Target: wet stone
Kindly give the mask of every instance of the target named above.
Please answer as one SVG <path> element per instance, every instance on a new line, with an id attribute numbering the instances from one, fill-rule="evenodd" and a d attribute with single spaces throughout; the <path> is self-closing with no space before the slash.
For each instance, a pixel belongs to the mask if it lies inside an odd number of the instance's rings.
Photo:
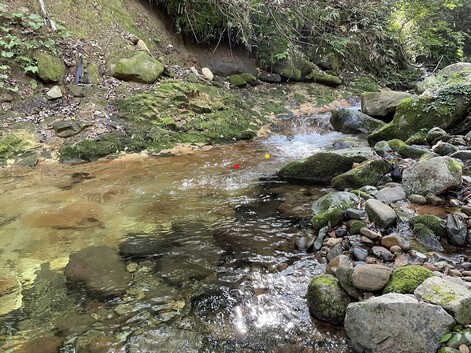
<path id="1" fill-rule="evenodd" d="M 71 282 L 82 282 L 90 295 L 100 297 L 113 297 L 122 295 L 127 290 L 132 279 L 130 273 L 126 271 L 126 268 L 121 258 L 113 248 L 104 246 L 92 246 L 70 255 L 68 264 L 65 269 L 65 274 Z"/>
<path id="2" fill-rule="evenodd" d="M 381 234 L 373 231 L 365 227 L 360 229 L 360 234 L 364 236 L 373 241 L 378 239 L 381 238 Z"/>
<path id="3" fill-rule="evenodd" d="M 447 233 L 447 237 L 450 244 L 458 246 L 463 246 L 466 244 L 467 236 L 467 230 L 468 232 L 467 226 L 462 217 L 456 214 L 448 215 L 446 227 Z"/>
<path id="4" fill-rule="evenodd" d="M 405 239 L 402 237 L 396 234 L 391 234 L 384 236 L 381 240 L 381 245 L 382 245 L 387 248 L 392 248 L 393 246 L 397 246 L 401 249 L 405 251 L 411 250 L 410 249 L 410 242 Z"/>
<path id="5" fill-rule="evenodd" d="M 47 336 L 43 337 L 34 338 L 27 342 L 22 346 L 14 351 L 13 353 L 58 353 L 60 348 L 62 345 L 62 341 L 59 337 L 53 336 Z"/>
<path id="6" fill-rule="evenodd" d="M 351 250 L 351 252 L 355 260 L 356 259 L 358 261 L 365 261 L 369 253 L 369 250 L 364 248 L 355 246 Z"/>
<path id="7" fill-rule="evenodd" d="M 371 250 L 374 255 L 378 258 L 385 261 L 393 261 L 395 257 L 389 250 L 381 246 L 373 246 Z"/>
<path id="8" fill-rule="evenodd" d="M 353 219 L 361 220 L 366 218 L 367 216 L 366 212 L 365 211 L 360 209 L 349 208 L 346 210 L 347 216 L 348 218 Z"/>
<path id="9" fill-rule="evenodd" d="M 375 198 L 387 204 L 392 203 L 406 199 L 406 194 L 402 186 L 396 186 L 394 187 L 387 187 L 380 190 L 376 193 Z"/>

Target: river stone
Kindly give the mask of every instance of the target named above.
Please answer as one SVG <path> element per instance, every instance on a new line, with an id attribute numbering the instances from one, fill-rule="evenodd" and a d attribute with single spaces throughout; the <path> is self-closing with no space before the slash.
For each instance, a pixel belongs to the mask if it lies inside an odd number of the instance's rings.
<path id="1" fill-rule="evenodd" d="M 147 329 L 132 335 L 127 342 L 127 352 L 132 353 L 153 353 L 157 352 L 162 353 L 172 353 L 176 352 L 197 353 L 203 349 L 203 337 L 197 332 L 185 329 L 180 329 L 167 326 L 156 329 Z"/>
<path id="2" fill-rule="evenodd" d="M 359 197 L 353 193 L 345 192 L 330 192 L 312 203 L 312 208 L 314 215 L 312 219 L 312 226 L 314 230 L 318 230 L 326 226 L 330 223 L 331 226 L 337 226 L 341 224 L 345 215 L 346 209 L 353 207 L 359 202 Z"/>
<path id="3" fill-rule="evenodd" d="M 375 241 L 376 240 L 380 238 L 381 238 L 381 234 L 377 232 L 371 230 L 366 227 L 364 227 L 360 229 L 360 234 L 363 235 L 371 240 Z"/>
<path id="4" fill-rule="evenodd" d="M 459 150 L 461 151 L 457 151 L 451 154 L 450 157 L 453 158 L 458 159 L 464 162 L 470 161 L 471 159 L 471 150 Z"/>
<path id="5" fill-rule="evenodd" d="M 396 222 L 397 216 L 394 210 L 389 206 L 378 200 L 370 199 L 365 202 L 365 210 L 367 213 L 370 220 L 374 222 L 378 226 L 382 228 L 387 228 L 391 226 Z"/>
<path id="6" fill-rule="evenodd" d="M 371 252 L 378 258 L 384 261 L 393 261 L 395 257 L 388 249 L 382 246 L 374 246 L 371 248 Z"/>
<path id="7" fill-rule="evenodd" d="M 402 157 L 407 158 L 418 159 L 427 154 L 431 154 L 431 156 L 438 157 L 438 154 L 433 153 L 426 147 L 410 145 L 406 145 L 399 148 L 398 152 Z"/>
<path id="8" fill-rule="evenodd" d="M 15 353 L 59 353 L 61 347 L 64 339 L 54 336 L 44 336 L 42 337 L 38 337 L 31 339 L 23 345 L 18 349 L 13 352 Z"/>
<path id="9" fill-rule="evenodd" d="M 203 67 L 202 70 L 203 75 L 210 81 L 213 81 L 214 79 L 214 75 L 209 68 L 205 67 Z"/>
<path id="10" fill-rule="evenodd" d="M 373 292 L 378 291 L 382 289 L 386 286 L 389 281 L 392 270 L 388 267 L 383 265 L 373 264 L 369 264 L 361 266 L 355 267 L 352 276 L 352 282 L 355 287 L 362 290 L 367 291 Z"/>
<path id="11" fill-rule="evenodd" d="M 444 308 L 447 312 L 451 313 L 458 324 L 465 325 L 471 324 L 471 292 L 467 287 L 437 276 L 434 276 L 427 279 L 415 290 L 414 294 L 427 302 L 438 305 Z"/>
<path id="12" fill-rule="evenodd" d="M 380 201 L 387 204 L 392 203 L 406 199 L 406 194 L 402 186 L 396 186 L 394 187 L 386 187 L 380 190 L 376 193 L 375 198 Z"/>
<path id="13" fill-rule="evenodd" d="M 403 251 L 406 251 L 410 250 L 410 242 L 399 235 L 397 234 L 392 233 L 383 237 L 381 240 L 381 245 L 389 249 L 394 246 L 396 246 L 400 247 Z"/>
<path id="14" fill-rule="evenodd" d="M 126 81 L 132 81 L 142 83 L 154 83 L 164 70 L 164 65 L 154 58 L 146 51 L 138 51 L 130 58 L 121 58 L 112 68 L 112 77 Z"/>
<path id="15" fill-rule="evenodd" d="M 448 136 L 447 132 L 443 129 L 439 127 L 434 127 L 429 130 L 428 131 L 426 137 L 426 142 L 430 144 L 431 144 L 438 139 L 445 137 L 443 136 Z"/>
<path id="16" fill-rule="evenodd" d="M 463 218 L 456 214 L 449 214 L 447 218 L 446 228 L 447 232 L 447 238 L 449 243 L 453 245 L 459 246 L 463 246 L 466 244 L 468 231 L 467 225 Z"/>
<path id="17" fill-rule="evenodd" d="M 341 324 L 344 319 L 347 306 L 350 304 L 350 299 L 348 295 L 340 286 L 337 279 L 331 275 L 327 274 L 323 274 L 314 277 L 309 284 L 307 294 L 307 302 L 310 310 L 318 319 L 336 324 Z"/>
<path id="18" fill-rule="evenodd" d="M 361 99 L 361 111 L 366 114 L 370 116 L 377 116 L 384 117 L 390 115 L 394 113 L 398 104 L 406 98 L 413 96 L 410 93 L 393 91 L 382 91 L 380 92 L 367 92 L 362 94 Z"/>
<path id="19" fill-rule="evenodd" d="M 62 93 L 61 88 L 58 86 L 56 85 L 47 91 L 46 95 L 48 100 L 53 100 L 61 98 L 63 96 Z"/>
<path id="20" fill-rule="evenodd" d="M 364 352 L 387 353 L 395 352 L 410 353 L 435 353 L 440 345 L 439 341 L 444 334 L 448 332 L 455 323 L 454 319 L 440 306 L 424 303 L 409 295 L 390 293 L 379 297 L 375 297 L 362 302 L 353 303 L 348 306 L 344 325 L 347 333 L 350 338 L 355 352 Z"/>
<path id="21" fill-rule="evenodd" d="M 323 245 L 324 238 L 327 236 L 329 227 L 327 225 L 319 230 L 317 237 L 313 244 L 313 248 L 317 251 L 321 249 Z"/>
<path id="22" fill-rule="evenodd" d="M 443 156 L 450 155 L 458 150 L 458 148 L 452 144 L 440 141 L 433 146 L 432 147 L 432 152 L 436 153 L 441 156 Z M 460 159 L 455 156 L 451 158 L 455 158 Z"/>
<path id="23" fill-rule="evenodd" d="M 420 244 L 428 250 L 437 251 L 444 251 L 443 247 L 440 243 L 435 233 L 425 225 L 421 223 L 416 223 L 413 228 L 413 233 L 415 238 L 418 242 Z"/>
<path id="24" fill-rule="evenodd" d="M 330 152 L 320 152 L 309 157 L 302 161 L 295 161 L 288 164 L 281 169 L 278 174 L 282 179 L 303 182 L 314 183 L 323 185 L 327 185 L 331 182 L 332 178 L 351 169 L 354 163 L 358 163 L 367 159 L 362 156 L 345 156 L 341 154 Z"/>
<path id="25" fill-rule="evenodd" d="M 119 245 L 119 251 L 121 255 L 126 258 L 137 258 L 153 256 L 152 257 L 162 256 L 168 253 L 171 247 L 168 240 L 163 237 L 154 236 L 146 235 L 140 235 L 135 234 L 126 236 L 125 240 Z"/>
<path id="26" fill-rule="evenodd" d="M 58 121 L 53 123 L 53 128 L 56 133 L 57 136 L 64 138 L 70 137 L 75 135 L 79 133 L 82 129 L 82 128 L 77 122 L 73 121 L 67 121 L 61 120 L 63 121 Z"/>
<path id="27" fill-rule="evenodd" d="M 269 83 L 280 83 L 281 81 L 281 77 L 280 75 L 276 73 L 273 73 L 261 72 L 258 77 L 261 81 Z"/>
<path id="28" fill-rule="evenodd" d="M 395 151 L 392 149 L 387 141 L 378 141 L 373 147 L 376 153 L 383 158 Z"/>
<path id="29" fill-rule="evenodd" d="M 365 261 L 368 256 L 369 252 L 369 250 L 363 247 L 357 246 L 353 246 L 355 247 L 352 247 L 351 251 L 353 258 L 357 260 L 358 261 Z"/>
<path id="30" fill-rule="evenodd" d="M 369 160 L 362 163 L 352 170 L 336 176 L 332 179 L 331 186 L 338 190 L 344 190 L 350 188 L 359 188 L 368 185 L 376 185 L 378 182 L 384 175 L 392 170 L 391 164 L 387 161 L 383 159 L 372 159 L 374 160 Z"/>
<path id="31" fill-rule="evenodd" d="M 407 168 L 403 171 L 403 185 L 404 189 L 408 195 L 415 194 L 427 195 L 428 194 L 439 195 L 448 191 L 456 189 L 461 185 L 462 171 L 461 165 L 454 159 L 445 156 L 443 157 L 437 157 L 417 162 L 414 166 Z"/>
<path id="32" fill-rule="evenodd" d="M 333 111 L 330 118 L 330 122 L 335 130 L 347 134 L 362 134 L 371 133 L 375 130 L 385 125 L 383 121 L 373 118 L 361 112 L 346 108 L 340 108 Z"/>
<path id="33" fill-rule="evenodd" d="M 75 282 L 82 282 L 87 290 L 91 295 L 99 298 L 120 296 L 125 293 L 129 286 L 132 279 L 130 274 L 126 270 L 125 266 L 121 258 L 113 248 L 105 246 L 91 246 L 74 253 L 69 256 L 69 261 L 65 268 L 65 274 L 70 281 Z"/>

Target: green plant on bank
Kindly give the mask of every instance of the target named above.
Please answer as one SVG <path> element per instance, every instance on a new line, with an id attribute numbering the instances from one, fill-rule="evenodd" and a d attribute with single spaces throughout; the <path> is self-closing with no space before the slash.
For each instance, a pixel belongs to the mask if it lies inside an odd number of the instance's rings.
<path id="1" fill-rule="evenodd" d="M 59 52 L 56 40 L 45 28 L 45 20 L 37 14 L 31 13 L 29 9 L 22 7 L 15 11 L 11 10 L 6 4 L 0 4 L 0 89 L 8 90 L 14 92 L 18 90 L 18 86 L 14 85 L 10 82 L 11 72 L 15 65 L 22 69 L 24 74 L 33 75 L 38 72 L 37 62 L 32 58 L 33 52 L 39 50 L 45 50 L 57 55 Z M 67 35 L 61 26 L 61 35 Z"/>
<path id="2" fill-rule="evenodd" d="M 456 325 L 451 332 L 447 333 L 441 338 L 440 343 L 449 347 L 456 348 L 461 344 L 470 345 L 471 343 L 471 325 L 466 325 L 464 326 L 460 325 Z"/>

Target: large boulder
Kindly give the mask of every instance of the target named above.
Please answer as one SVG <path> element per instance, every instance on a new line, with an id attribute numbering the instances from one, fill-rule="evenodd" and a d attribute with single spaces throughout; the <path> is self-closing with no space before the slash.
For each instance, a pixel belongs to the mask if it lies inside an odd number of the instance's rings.
<path id="1" fill-rule="evenodd" d="M 408 195 L 415 194 L 425 195 L 430 194 L 439 195 L 451 190 L 457 189 L 461 184 L 462 172 L 462 167 L 455 159 L 445 156 L 441 156 L 420 161 L 413 166 L 404 170 L 402 180 L 404 189 Z"/>
<path id="2" fill-rule="evenodd" d="M 90 246 L 70 255 L 69 262 L 65 268 L 65 274 L 69 281 L 82 283 L 90 295 L 100 298 L 105 298 L 119 296 L 125 293 L 129 286 L 132 279 L 130 273 L 126 271 L 125 265 L 121 258 L 113 248 L 105 246 Z"/>
<path id="3" fill-rule="evenodd" d="M 393 120 L 382 128 L 374 132 L 368 136 L 368 142 L 372 145 L 379 141 L 392 139 L 396 138 L 405 140 L 422 129 L 428 130 L 434 127 L 439 127 L 445 129 L 455 126 L 467 117 L 469 108 L 471 107 L 471 84 L 458 84 L 441 89 L 435 96 L 424 95 L 417 97 L 405 98 L 397 107 Z"/>
<path id="4" fill-rule="evenodd" d="M 337 324 L 341 324 L 344 319 L 347 307 L 350 303 L 350 299 L 347 293 L 343 290 L 334 276 L 327 274 L 323 274 L 317 276 L 312 279 L 308 287 L 307 296 L 307 302 L 311 312 L 319 319 L 322 320 Z"/>
<path id="5" fill-rule="evenodd" d="M 467 325 L 471 324 L 471 291 L 464 285 L 436 276 L 434 276 L 427 279 L 419 286 L 415 290 L 414 294 L 418 296 L 425 301 L 443 307 L 445 310 L 453 315 L 457 323 L 463 325 Z"/>
<path id="6" fill-rule="evenodd" d="M 112 76 L 125 81 L 132 81 L 142 83 L 154 83 L 164 70 L 164 65 L 154 58 L 146 51 L 138 51 L 130 58 L 121 58 L 112 68 Z"/>
<path id="7" fill-rule="evenodd" d="M 351 340 L 354 351 L 359 352 L 390 353 L 390 352 L 403 353 L 419 352 L 424 353 L 435 353 L 439 346 L 441 337 L 448 332 L 455 323 L 454 319 L 440 306 L 424 303 L 409 295 L 391 293 L 378 297 L 372 298 L 362 302 L 350 304 L 347 308 L 344 327 Z"/>
<path id="8" fill-rule="evenodd" d="M 351 169 L 354 163 L 358 163 L 367 159 L 363 156 L 345 156 L 341 154 L 330 152 L 321 152 L 307 158 L 303 161 L 295 161 L 288 164 L 281 169 L 277 174 L 283 179 L 300 182 L 305 182 L 326 185 L 331 182 L 332 178 Z"/>
<path id="9" fill-rule="evenodd" d="M 392 170 L 391 164 L 385 160 L 380 158 L 378 159 L 369 160 L 362 163 L 355 168 L 348 171 L 333 178 L 331 184 L 332 187 L 338 190 L 344 190 L 348 188 L 357 188 L 368 185 L 376 185 L 377 183 L 384 175 Z"/>
<path id="10" fill-rule="evenodd" d="M 344 108 L 340 108 L 333 111 L 330 120 L 330 122 L 336 131 L 348 134 L 360 134 L 358 133 L 368 134 L 384 126 L 385 124 L 383 121 L 373 118 L 359 111 L 351 109 Z"/>
<path id="11" fill-rule="evenodd" d="M 391 91 L 383 91 L 379 92 L 367 92 L 361 95 L 361 111 L 366 114 L 370 116 L 385 117 L 392 114 L 396 111 L 396 107 L 405 99 L 413 96 L 409 93 L 405 92 Z"/>
<path id="12" fill-rule="evenodd" d="M 462 62 L 458 63 L 452 64 L 444 68 L 434 75 L 428 77 L 419 85 L 422 86 L 418 89 L 418 93 L 422 93 L 429 96 L 434 96 L 441 90 L 445 88 L 454 86 L 458 83 L 471 85 L 471 63 Z"/>
<path id="13" fill-rule="evenodd" d="M 47 53 L 43 52 L 39 52 L 33 55 L 37 63 L 38 71 L 37 73 L 40 79 L 44 82 L 60 82 L 63 78 L 65 74 L 65 66 L 62 59 Z"/>

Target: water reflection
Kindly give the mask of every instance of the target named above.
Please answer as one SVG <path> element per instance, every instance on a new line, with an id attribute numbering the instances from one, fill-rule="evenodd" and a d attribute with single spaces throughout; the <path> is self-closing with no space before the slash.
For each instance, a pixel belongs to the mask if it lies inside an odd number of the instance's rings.
<path id="1" fill-rule="evenodd" d="M 147 158 L 137 155 L 77 166 L 43 163 L 33 170 L 3 170 L 0 180 L 2 210 L 0 214 L 0 264 L 3 269 L 0 279 L 0 351 L 8 353 L 31 347 L 47 347 L 53 343 L 61 347 L 61 353 L 79 353 L 97 351 L 108 352 L 293 352 L 348 352 L 342 331 L 327 336 L 328 329 L 312 322 L 304 298 L 308 279 L 324 269 L 309 255 L 294 250 L 294 239 L 307 230 L 300 218 L 292 218 L 280 211 L 287 198 L 303 199 L 304 205 L 319 194 L 318 190 L 300 191 L 301 187 L 263 182 L 286 162 L 329 145 L 340 136 L 336 134 L 316 134 L 311 130 L 305 137 L 296 135 L 290 140 L 281 134 L 265 140 L 219 147 L 184 156 Z M 96 245 L 116 248 L 133 277 L 133 284 L 122 297 L 107 301 L 92 296 L 79 284 L 68 281 L 63 272 L 71 254 Z"/>

